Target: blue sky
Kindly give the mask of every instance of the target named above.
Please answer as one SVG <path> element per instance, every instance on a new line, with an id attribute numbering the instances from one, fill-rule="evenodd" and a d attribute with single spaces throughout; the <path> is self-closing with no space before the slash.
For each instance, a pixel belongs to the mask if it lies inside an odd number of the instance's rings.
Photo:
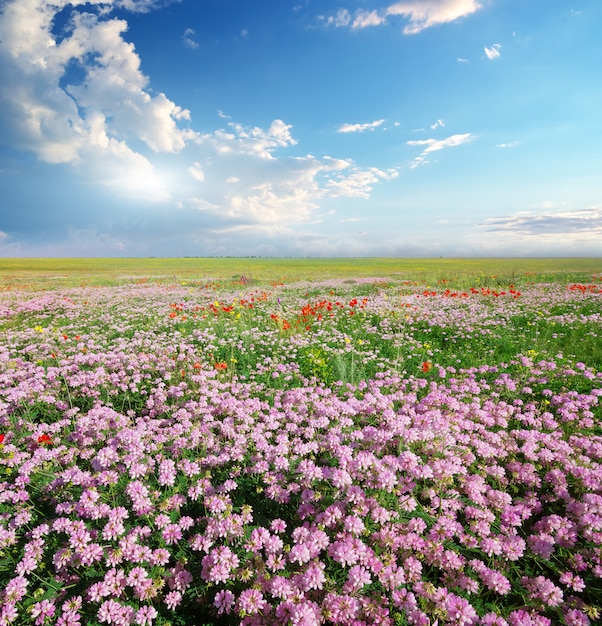
<path id="1" fill-rule="evenodd" d="M 602 256 L 602 38 L 601 0 L 123 0 L 91 1 L 0 0 L 0 256 L 535 256 Z"/>

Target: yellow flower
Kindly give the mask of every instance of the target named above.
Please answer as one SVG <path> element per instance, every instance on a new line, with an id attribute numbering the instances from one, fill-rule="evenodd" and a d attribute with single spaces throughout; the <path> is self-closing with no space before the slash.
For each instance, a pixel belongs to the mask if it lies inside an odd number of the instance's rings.
<path id="1" fill-rule="evenodd" d="M 42 326 L 38 325 L 37 324 L 34 328 L 34 331 L 42 333 L 44 332 L 44 328 Z"/>

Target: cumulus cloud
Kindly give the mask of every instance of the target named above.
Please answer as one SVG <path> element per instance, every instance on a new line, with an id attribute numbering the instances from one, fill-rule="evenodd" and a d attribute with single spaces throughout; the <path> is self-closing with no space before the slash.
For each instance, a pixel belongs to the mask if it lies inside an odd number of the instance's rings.
<path id="1" fill-rule="evenodd" d="M 203 175 L 202 187 L 192 190 L 188 199 L 183 206 L 212 215 L 233 225 L 273 224 L 292 225 L 320 220 L 320 203 L 323 199 L 345 197 L 368 198 L 375 185 L 393 179 L 398 173 L 394 170 L 384 171 L 370 167 L 360 168 L 350 160 L 328 157 L 275 155 L 275 150 L 296 145 L 290 126 L 276 119 L 268 129 L 249 127 L 230 121 L 227 128 L 200 135 L 196 142 L 200 160 L 193 165 L 194 171 L 202 169 Z"/>
<path id="2" fill-rule="evenodd" d="M 195 143 L 199 144 L 208 143 L 214 146 L 220 154 L 231 153 L 254 155 L 266 159 L 272 159 L 274 150 L 279 147 L 286 147 L 297 143 L 290 133 L 291 126 L 278 119 L 273 121 L 267 130 L 257 127 L 246 127 L 235 122 L 228 123 L 228 129 L 222 129 L 212 133 L 199 134 L 195 139 Z"/>
<path id="3" fill-rule="evenodd" d="M 58 0 L 4 0 L 0 25 L 0 62 L 6 78 L 0 84 L 0 139 L 18 149 L 30 151 L 45 163 L 70 165 L 86 183 L 101 184 L 124 197 L 155 201 L 155 205 L 145 206 L 148 222 L 158 226 L 150 236 L 168 237 L 166 227 L 182 229 L 170 236 L 192 237 L 193 230 L 252 228 L 288 228 L 292 225 L 314 223 L 322 219 L 321 204 L 324 199 L 345 197 L 368 198 L 375 185 L 393 179 L 398 172 L 359 166 L 348 159 L 289 154 L 298 145 L 290 124 L 277 118 L 265 127 L 240 124 L 218 110 L 223 127 L 213 131 L 193 131 L 190 113 L 149 86 L 149 78 L 141 72 L 141 61 L 133 43 L 126 41 L 127 21 L 122 17 L 116 18 L 111 11 L 116 8 L 144 12 L 168 3 L 157 0 L 98 0 L 94 2 Z M 369 131 L 383 124 L 383 119 L 363 125 L 349 125 L 347 132 Z M 69 17 L 60 36 L 53 31 L 56 14 Z M 124 237 L 129 251 L 141 232 L 139 223 L 133 235 Z M 100 230 L 104 216 L 90 214 L 90 218 Z M 100 246 L 105 239 L 100 235 L 92 239 Z M 191 38 L 195 34 L 188 29 L 183 36 Z M 170 211 L 178 212 L 176 221 Z"/>
<path id="4" fill-rule="evenodd" d="M 454 147 L 472 141 L 475 137 L 469 133 L 463 134 L 456 134 L 440 140 L 433 139 L 415 140 L 405 142 L 411 146 L 425 146 L 425 147 L 418 157 L 415 158 L 411 164 L 411 168 L 428 163 L 427 156 L 432 153 L 449 147 Z"/>
<path id="5" fill-rule="evenodd" d="M 179 125 L 189 120 L 189 113 L 175 104 L 162 93 L 153 94 L 148 88 L 148 79 L 140 70 L 140 60 L 133 45 L 122 38 L 128 23 L 107 15 L 108 10 L 116 7 L 143 12 L 167 3 L 135 0 L 96 3 L 103 9 L 91 14 L 95 3 L 37 0 L 21 0 L 4 3 L 0 25 L 0 62 L 5 70 L 5 79 L 0 87 L 0 100 L 3 110 L 1 129 L 6 142 L 34 152 L 40 159 L 49 163 L 81 164 L 86 158 L 104 151 L 106 158 L 116 160 L 122 168 L 133 154 L 126 142 L 142 141 L 154 152 L 179 152 L 193 134 Z M 61 10 L 71 8 L 72 14 L 60 39 L 52 32 L 54 16 Z M 78 68 L 81 79 L 74 82 L 68 69 Z"/>
<path id="6" fill-rule="evenodd" d="M 353 15 L 346 9 L 339 9 L 335 15 L 319 17 L 327 26 L 342 27 L 358 29 L 385 24 L 393 17 L 402 16 L 407 22 L 403 29 L 404 34 L 415 34 L 423 30 L 437 25 L 454 21 L 477 11 L 482 7 L 482 3 L 477 0 L 403 0 L 390 5 L 382 11 L 374 10 L 357 10 Z"/>
<path id="7" fill-rule="evenodd" d="M 501 57 L 501 46 L 499 43 L 495 43 L 489 48 L 485 47 L 484 50 L 486 57 L 491 60 Z"/>
<path id="8" fill-rule="evenodd" d="M 338 130 L 339 133 L 352 133 L 357 132 L 372 131 L 383 124 L 385 120 L 381 119 L 369 123 L 359 124 L 361 123 L 352 124 L 346 123 L 342 125 Z"/>
<path id="9" fill-rule="evenodd" d="M 81 148 L 78 160 L 74 164 L 75 170 L 82 170 L 82 177 L 87 180 L 98 182 L 114 189 L 121 195 L 132 198 L 161 202 L 169 201 L 171 197 L 164 180 L 157 168 L 143 155 L 133 150 L 124 142 L 110 136 L 107 132 L 105 118 L 100 114 L 94 114 L 89 121 L 89 141 L 86 146 Z"/>

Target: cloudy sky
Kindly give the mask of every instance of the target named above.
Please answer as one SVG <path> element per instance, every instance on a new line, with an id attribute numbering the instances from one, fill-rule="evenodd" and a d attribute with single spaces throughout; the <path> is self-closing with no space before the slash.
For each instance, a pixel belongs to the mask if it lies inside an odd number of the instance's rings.
<path id="1" fill-rule="evenodd" d="M 602 255 L 602 37 L 601 0 L 231 0 L 0 0 L 0 256 L 461 256 Z"/>

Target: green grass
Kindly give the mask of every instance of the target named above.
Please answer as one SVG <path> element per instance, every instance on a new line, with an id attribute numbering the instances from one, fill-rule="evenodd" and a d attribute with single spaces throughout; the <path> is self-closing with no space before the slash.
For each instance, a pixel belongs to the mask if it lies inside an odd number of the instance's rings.
<path id="1" fill-rule="evenodd" d="M 336 278 L 353 280 L 357 278 L 376 277 L 398 281 L 411 280 L 434 284 L 446 283 L 460 286 L 465 282 L 473 286 L 504 286 L 529 282 L 583 280 L 592 275 L 602 273 L 602 259 L 592 258 L 481 258 L 459 259 L 347 258 L 104 258 L 0 259 L 0 289 L 29 289 L 40 290 L 87 285 L 92 286 L 109 286 L 136 282 L 153 283 L 212 282 L 216 288 L 229 287 L 236 283 L 255 284 Z"/>

